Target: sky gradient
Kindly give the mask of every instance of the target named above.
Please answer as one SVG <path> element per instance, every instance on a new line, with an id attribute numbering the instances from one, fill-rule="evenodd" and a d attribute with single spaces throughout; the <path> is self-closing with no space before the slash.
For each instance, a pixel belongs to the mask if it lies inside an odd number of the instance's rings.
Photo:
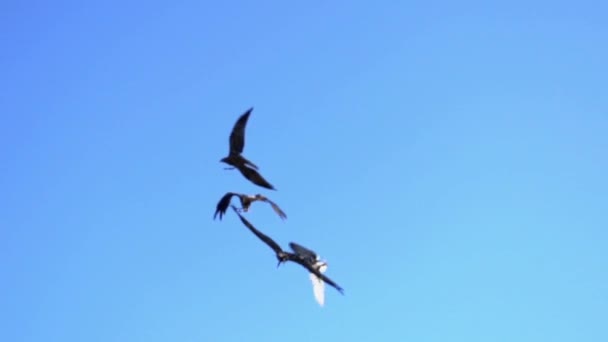
<path id="1" fill-rule="evenodd" d="M 0 153 L 0 340 L 13 342 L 298 341 L 518 341 L 608 341 L 608 289 L 608 66 L 608 4 L 599 1 L 475 2 L 415 1 L 290 3 L 265 1 L 194 2 L 21 2 L 11 1 L 1 4 Z M 345 289 L 344 297 L 328 286 L 323 309 L 315 303 L 307 271 L 291 263 L 277 269 L 273 252 L 254 237 L 230 211 L 221 223 L 212 219 L 217 201 L 227 191 L 265 194 L 285 209 L 288 219 L 283 223 L 267 205 L 255 203 L 246 218 L 285 248 L 290 240 L 311 248 L 330 263 L 326 274 Z M 244 153 L 278 190 L 272 192 L 249 183 L 236 171 L 226 171 L 219 160 L 228 153 L 228 136 L 236 118 L 252 105 Z"/>

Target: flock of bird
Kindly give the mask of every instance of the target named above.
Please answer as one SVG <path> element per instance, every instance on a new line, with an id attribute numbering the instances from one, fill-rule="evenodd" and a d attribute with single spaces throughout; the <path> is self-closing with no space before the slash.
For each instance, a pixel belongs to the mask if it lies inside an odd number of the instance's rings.
<path id="1" fill-rule="evenodd" d="M 278 261 L 277 268 L 283 263 L 289 261 L 295 262 L 308 270 L 310 279 L 312 283 L 314 296 L 319 305 L 324 306 L 324 283 L 328 284 L 343 294 L 343 290 L 339 285 L 323 274 L 327 268 L 327 263 L 321 259 L 315 252 L 296 243 L 290 241 L 289 246 L 292 252 L 283 250 L 279 244 L 253 226 L 241 213 L 246 213 L 253 202 L 257 201 L 266 202 L 271 206 L 281 219 L 287 219 L 286 215 L 277 204 L 261 194 L 249 195 L 241 193 L 227 192 L 218 202 L 214 216 L 214 220 L 219 216 L 220 221 L 230 206 L 244 225 L 257 237 L 271 248 L 274 252 Z M 238 169 L 243 176 L 254 184 L 267 189 L 276 190 L 259 172 L 259 168 L 255 164 L 244 157 L 243 152 L 245 144 L 245 131 L 248 120 L 253 107 L 242 114 L 235 123 L 229 138 L 229 155 L 219 161 L 232 166 L 224 169 Z M 241 208 L 230 204 L 234 196 L 239 197 Z"/>

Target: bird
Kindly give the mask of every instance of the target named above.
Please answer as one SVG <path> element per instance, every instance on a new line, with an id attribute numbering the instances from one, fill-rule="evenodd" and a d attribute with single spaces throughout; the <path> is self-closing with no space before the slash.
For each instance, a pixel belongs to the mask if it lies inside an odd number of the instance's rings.
<path id="1" fill-rule="evenodd" d="M 253 110 L 252 106 L 240 116 L 234 125 L 229 138 L 229 155 L 219 161 L 232 166 L 224 169 L 228 170 L 237 168 L 244 177 L 256 185 L 272 190 L 276 190 L 273 185 L 268 182 L 257 170 L 259 169 L 257 165 L 245 158 L 242 154 L 245 144 L 245 132 L 247 123 L 250 115 Z"/>
<path id="2" fill-rule="evenodd" d="M 242 216 L 234 205 L 230 205 L 239 217 L 242 223 L 256 236 L 274 250 L 278 261 L 277 268 L 284 262 L 291 261 L 301 265 L 309 271 L 309 276 L 313 284 L 313 292 L 315 299 L 320 306 L 324 306 L 324 282 L 333 287 L 344 296 L 344 289 L 332 280 L 323 274 L 327 268 L 327 263 L 320 260 L 319 256 L 313 251 L 293 242 L 288 243 L 290 247 L 293 251 L 293 253 L 285 251 L 272 239 L 255 228 L 247 219 Z"/>
<path id="3" fill-rule="evenodd" d="M 226 212 L 230 204 L 230 202 L 233 196 L 237 196 L 239 199 L 242 207 L 238 210 L 243 212 L 247 212 L 251 204 L 256 201 L 261 201 L 269 203 L 273 209 L 279 216 L 282 220 L 288 218 L 281 208 L 275 203 L 266 197 L 260 194 L 250 195 L 239 193 L 232 192 L 228 192 L 218 201 L 214 217 L 214 221 L 219 214 L 220 221 Z"/>

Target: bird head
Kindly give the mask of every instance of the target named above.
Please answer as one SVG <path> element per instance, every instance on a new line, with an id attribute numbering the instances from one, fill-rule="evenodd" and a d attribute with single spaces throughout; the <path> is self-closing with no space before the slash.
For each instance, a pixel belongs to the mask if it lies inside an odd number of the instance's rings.
<path id="1" fill-rule="evenodd" d="M 288 255 L 286 253 L 282 252 L 278 253 L 277 256 L 278 263 L 277 264 L 277 268 L 281 266 L 280 265 L 288 260 Z"/>

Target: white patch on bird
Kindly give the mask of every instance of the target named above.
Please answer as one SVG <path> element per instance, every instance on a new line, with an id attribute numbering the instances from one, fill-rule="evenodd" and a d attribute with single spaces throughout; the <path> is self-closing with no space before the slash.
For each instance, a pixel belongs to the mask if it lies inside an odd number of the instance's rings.
<path id="1" fill-rule="evenodd" d="M 309 276 L 313 286 L 313 292 L 315 299 L 322 308 L 324 305 L 324 281 L 316 276 L 314 273 L 309 273 Z"/>

